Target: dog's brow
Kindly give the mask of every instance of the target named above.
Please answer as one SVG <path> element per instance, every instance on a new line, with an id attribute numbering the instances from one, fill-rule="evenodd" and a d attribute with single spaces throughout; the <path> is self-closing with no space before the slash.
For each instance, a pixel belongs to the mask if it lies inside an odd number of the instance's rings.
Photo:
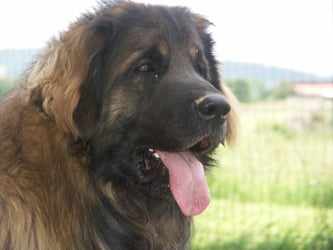
<path id="1" fill-rule="evenodd" d="M 117 69 L 116 75 L 117 77 L 125 72 L 131 64 L 137 60 L 144 55 L 144 52 L 141 50 L 136 50 L 138 51 L 133 51 L 133 52 L 129 54 L 129 56 L 124 59 L 118 66 L 118 71 Z"/>
<path id="2" fill-rule="evenodd" d="M 159 52 L 161 55 L 161 56 L 165 58 L 167 56 L 169 49 L 166 43 L 162 42 L 160 43 L 159 43 L 157 47 Z"/>
<path id="3" fill-rule="evenodd" d="M 141 50 L 136 50 L 138 51 L 133 51 L 123 62 L 121 66 L 126 66 L 124 67 L 128 66 L 127 67 L 139 58 L 143 56 L 144 54 L 145 53 Z"/>

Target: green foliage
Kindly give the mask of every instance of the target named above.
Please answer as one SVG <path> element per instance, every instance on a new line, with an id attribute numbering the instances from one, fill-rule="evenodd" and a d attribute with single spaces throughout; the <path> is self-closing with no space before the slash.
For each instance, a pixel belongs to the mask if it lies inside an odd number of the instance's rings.
<path id="1" fill-rule="evenodd" d="M 239 100 L 241 102 L 245 103 L 254 102 L 266 99 L 276 100 L 285 99 L 293 94 L 293 83 L 286 81 L 281 82 L 275 85 L 273 89 L 269 90 L 269 91 L 265 89 L 265 86 L 263 82 L 254 79 L 246 78 L 237 78 L 231 79 L 226 81 L 226 83 L 235 94 Z"/>
<path id="2" fill-rule="evenodd" d="M 239 79 L 230 80 L 226 82 L 226 83 L 237 97 L 239 101 L 243 102 L 247 102 L 250 101 L 250 85 L 248 80 L 239 78 Z"/>
<path id="3" fill-rule="evenodd" d="M 238 78 L 230 80 L 227 80 L 226 83 L 237 97 L 240 102 L 250 102 L 257 101 L 262 99 L 265 93 L 264 89 L 264 85 L 262 82 L 252 79 Z"/>
<path id="4" fill-rule="evenodd" d="M 268 97 L 274 100 L 284 99 L 293 94 L 293 83 L 286 81 L 285 81 L 278 84 L 268 93 Z"/>
<path id="5" fill-rule="evenodd" d="M 214 169 L 207 175 L 213 201 L 205 213 L 195 218 L 194 235 L 192 249 L 197 250 L 292 250 L 333 250 L 333 178 L 332 165 L 333 161 L 332 126 L 332 106 L 330 100 L 289 99 L 282 101 L 242 104 L 240 108 L 241 129 L 237 145 L 233 149 L 219 148 L 216 153 L 216 157 L 219 161 L 219 167 Z M 322 117 L 315 121 L 315 130 L 313 125 L 311 112 L 302 112 L 311 108 L 317 107 L 313 112 Z M 295 123 L 299 120 L 310 120 L 309 125 L 299 126 Z"/>
<path id="6" fill-rule="evenodd" d="M 0 78 L 0 97 L 4 95 L 9 92 L 10 88 L 11 90 L 15 84 L 16 81 L 13 79 L 4 79 Z"/>

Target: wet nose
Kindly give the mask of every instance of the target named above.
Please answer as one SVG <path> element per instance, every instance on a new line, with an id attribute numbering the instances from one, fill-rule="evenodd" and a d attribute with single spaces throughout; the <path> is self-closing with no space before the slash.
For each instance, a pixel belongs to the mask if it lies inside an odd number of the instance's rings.
<path id="1" fill-rule="evenodd" d="M 195 101 L 197 109 L 199 116 L 205 120 L 210 120 L 214 119 L 223 118 L 230 110 L 230 106 L 226 99 L 225 99 L 223 95 L 209 95 L 200 98 Z"/>

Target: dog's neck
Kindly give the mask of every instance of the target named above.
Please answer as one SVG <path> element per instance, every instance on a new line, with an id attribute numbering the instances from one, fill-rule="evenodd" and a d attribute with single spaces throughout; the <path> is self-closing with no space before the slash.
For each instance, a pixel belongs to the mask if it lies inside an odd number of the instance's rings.
<path id="1" fill-rule="evenodd" d="M 118 192 L 114 190 L 111 184 L 107 185 L 103 185 L 104 189 L 100 195 L 103 206 L 99 207 L 94 213 L 94 219 L 100 235 L 99 236 L 106 246 L 111 247 L 117 246 L 114 249 L 158 249 L 165 250 L 177 249 L 181 250 L 185 249 L 189 249 L 190 231 L 192 222 L 192 218 L 183 215 L 175 202 L 170 202 L 146 196 L 144 194 L 138 195 L 138 192 L 134 195 L 129 191 Z"/>

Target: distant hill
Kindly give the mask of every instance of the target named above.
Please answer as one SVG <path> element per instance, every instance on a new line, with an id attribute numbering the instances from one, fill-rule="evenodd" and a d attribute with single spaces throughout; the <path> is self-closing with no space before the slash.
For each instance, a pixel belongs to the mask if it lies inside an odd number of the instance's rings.
<path id="1" fill-rule="evenodd" d="M 0 77 L 4 77 L 11 78 L 17 77 L 23 74 L 34 60 L 40 51 L 40 49 L 8 49 L 4 50 L 0 50 Z"/>
<path id="2" fill-rule="evenodd" d="M 237 62 L 227 61 L 222 64 L 222 76 L 223 80 L 239 78 L 254 79 L 263 82 L 267 88 L 273 87 L 275 84 L 280 83 L 284 81 L 295 82 L 293 83 L 300 82 L 332 82 L 333 76 L 320 76 L 313 74 L 289 69 L 285 69 L 271 66 L 266 66 L 259 64 L 243 62 Z"/>
<path id="3" fill-rule="evenodd" d="M 224 81 L 237 78 L 251 78 L 263 82 L 267 88 L 269 88 L 282 81 L 300 82 L 332 82 L 333 76 L 327 77 L 323 77 L 299 71 L 274 67 L 270 67 L 259 64 L 242 62 L 225 61 L 222 65 L 222 77 Z M 40 51 L 40 49 L 27 49 L 15 50 L 11 49 L 9 50 L 0 50 L 0 78 L 2 77 L 13 78 L 22 75 L 36 57 Z"/>

